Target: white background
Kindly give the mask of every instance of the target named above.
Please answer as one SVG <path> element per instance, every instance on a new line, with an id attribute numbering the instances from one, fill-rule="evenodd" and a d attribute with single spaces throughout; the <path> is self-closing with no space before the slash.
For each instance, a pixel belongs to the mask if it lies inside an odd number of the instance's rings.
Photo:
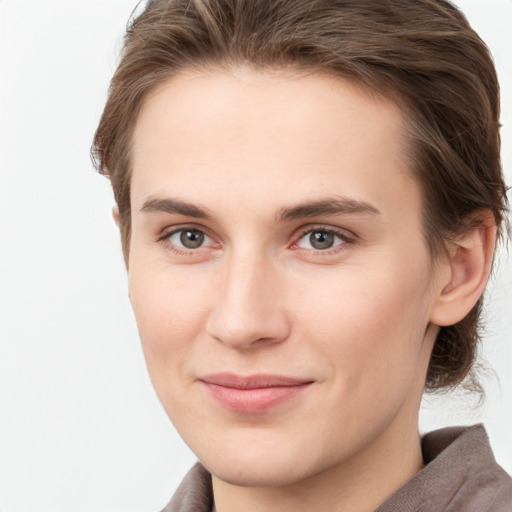
<path id="1" fill-rule="evenodd" d="M 89 158 L 89 148 L 105 99 L 108 82 L 113 72 L 125 25 L 135 0 L 43 1 L 1 0 L 0 5 L 1 68 L 0 267 L 0 511 L 4 512 L 113 512 L 158 511 L 167 502 L 183 475 L 195 459 L 181 442 L 158 403 L 147 376 L 135 325 L 126 295 L 126 279 L 117 233 L 110 216 L 113 199 L 107 180 L 94 173 Z M 494 280 L 484 354 L 497 375 L 486 380 L 488 404 L 475 411 L 470 400 L 428 400 L 422 413 L 421 430 L 448 424 L 485 421 L 498 461 L 512 474 L 512 272 L 510 259 L 502 258 Z M 512 180 L 512 0 L 459 0 L 459 4 L 493 52 L 502 84 L 503 161 L 509 184 Z"/>

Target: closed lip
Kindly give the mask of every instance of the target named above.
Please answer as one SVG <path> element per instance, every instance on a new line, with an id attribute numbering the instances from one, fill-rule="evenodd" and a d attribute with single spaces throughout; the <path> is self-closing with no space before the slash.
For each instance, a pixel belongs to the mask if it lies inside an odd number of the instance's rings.
<path id="1" fill-rule="evenodd" d="M 242 376 L 230 373 L 219 373 L 202 376 L 199 380 L 204 386 L 208 394 L 218 404 L 231 411 L 248 414 L 261 413 L 277 406 L 284 402 L 292 399 L 313 384 L 314 380 L 277 375 L 261 374 L 246 376 Z"/>
<path id="2" fill-rule="evenodd" d="M 286 376 L 266 374 L 259 374 L 246 376 L 242 376 L 230 373 L 218 373 L 216 374 L 211 374 L 201 377 L 199 380 L 208 384 L 242 390 L 261 389 L 275 387 L 288 387 L 299 386 L 312 383 L 312 379 L 304 379 Z"/>

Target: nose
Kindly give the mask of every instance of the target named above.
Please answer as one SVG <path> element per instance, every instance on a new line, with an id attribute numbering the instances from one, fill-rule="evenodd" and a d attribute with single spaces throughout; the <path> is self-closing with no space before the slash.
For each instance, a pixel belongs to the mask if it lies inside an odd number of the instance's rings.
<path id="1" fill-rule="evenodd" d="M 279 272 L 269 261 L 265 262 L 262 258 L 234 256 L 227 261 L 223 270 L 222 283 L 217 295 L 218 299 L 208 319 L 206 328 L 208 333 L 211 337 L 229 347 L 237 349 L 245 349 L 281 342 L 288 338 L 290 331 L 290 322 L 285 310 L 284 297 L 286 291 L 282 281 L 279 277 Z"/>

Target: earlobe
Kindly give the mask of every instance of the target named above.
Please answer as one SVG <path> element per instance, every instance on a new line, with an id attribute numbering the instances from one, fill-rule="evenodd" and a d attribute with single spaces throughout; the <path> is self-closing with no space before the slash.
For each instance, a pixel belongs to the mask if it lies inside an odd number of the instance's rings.
<path id="1" fill-rule="evenodd" d="M 112 216 L 114 221 L 118 228 L 119 226 L 119 209 L 117 205 L 115 205 L 112 210 Z"/>
<path id="2" fill-rule="evenodd" d="M 454 242 L 448 258 L 441 264 L 447 271 L 445 281 L 439 284 L 439 290 L 431 314 L 431 322 L 436 325 L 441 326 L 453 325 L 463 319 L 470 311 L 483 293 L 491 268 L 496 241 L 497 230 L 492 212 L 488 212 L 482 217 L 478 217 L 479 222 L 472 227 L 463 235 Z"/>

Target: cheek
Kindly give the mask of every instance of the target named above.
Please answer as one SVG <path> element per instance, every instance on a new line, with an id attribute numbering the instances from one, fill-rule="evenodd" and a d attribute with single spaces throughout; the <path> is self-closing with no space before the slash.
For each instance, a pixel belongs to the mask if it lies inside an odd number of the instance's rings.
<path id="1" fill-rule="evenodd" d="M 313 291 L 310 287 L 302 287 L 301 293 L 294 294 L 299 297 L 293 309 L 301 312 L 297 317 L 299 325 L 306 331 L 305 337 L 311 340 L 330 362 L 333 372 L 346 381 L 347 387 L 364 386 L 373 381 L 387 382 L 412 377 L 419 358 L 429 315 L 430 295 L 428 291 L 429 275 L 424 265 L 418 264 L 406 271 L 391 258 L 388 264 L 383 259 L 380 265 L 368 266 L 363 269 L 352 268 L 339 271 L 322 279 Z"/>
<path id="2" fill-rule="evenodd" d="M 209 292 L 204 280 L 193 276 L 187 277 L 187 272 L 171 271 L 170 267 L 164 268 L 156 261 L 154 265 L 130 265 L 129 276 L 129 291 L 130 299 L 137 323 L 140 337 L 149 373 L 157 392 L 169 375 L 176 375 L 175 370 L 180 370 L 189 358 L 195 341 L 202 331 L 208 312 Z"/>

